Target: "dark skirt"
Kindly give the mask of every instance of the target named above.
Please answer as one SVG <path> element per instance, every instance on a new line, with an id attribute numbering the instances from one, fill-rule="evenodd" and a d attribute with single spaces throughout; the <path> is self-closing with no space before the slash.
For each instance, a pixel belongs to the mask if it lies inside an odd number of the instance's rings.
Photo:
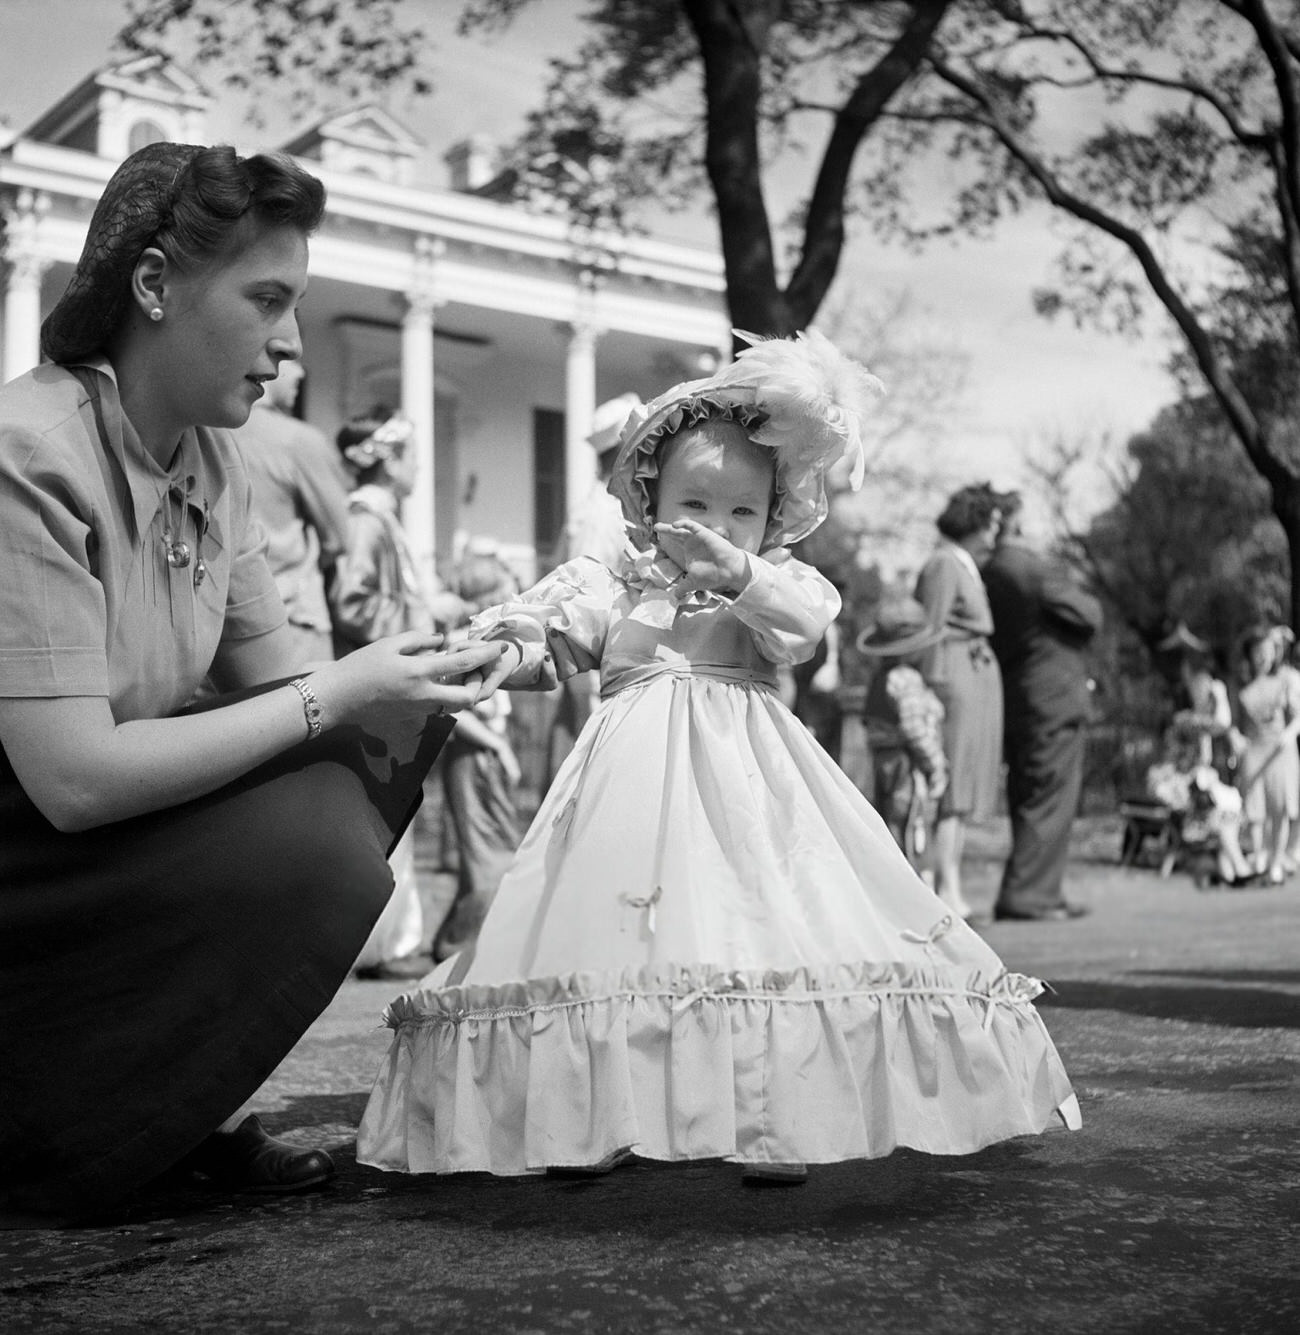
<path id="1" fill-rule="evenodd" d="M 382 737 L 345 727 L 291 750 L 217 792 L 173 808 L 75 835 L 56 831 L 30 802 L 0 755 L 0 1199 L 11 1208 L 75 1213 L 109 1204 L 176 1163 L 254 1093 L 328 1004 L 352 966 L 393 887 L 385 857 L 420 805 L 422 783 L 453 723 L 438 717 Z"/>

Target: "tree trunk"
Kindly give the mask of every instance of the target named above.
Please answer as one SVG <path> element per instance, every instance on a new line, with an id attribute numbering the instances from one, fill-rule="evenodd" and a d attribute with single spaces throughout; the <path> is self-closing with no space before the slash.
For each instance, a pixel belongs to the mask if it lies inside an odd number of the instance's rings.
<path id="1" fill-rule="evenodd" d="M 1290 560 L 1290 591 L 1289 624 L 1293 629 L 1300 628 L 1300 581 L 1295 576 L 1300 569 L 1300 479 L 1292 476 L 1272 479 L 1272 507 L 1283 528 L 1286 538 Z"/>

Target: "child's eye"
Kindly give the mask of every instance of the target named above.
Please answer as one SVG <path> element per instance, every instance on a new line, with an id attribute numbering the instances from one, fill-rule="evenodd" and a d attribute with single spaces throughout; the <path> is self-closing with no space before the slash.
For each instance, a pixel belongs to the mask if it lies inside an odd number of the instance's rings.
<path id="1" fill-rule="evenodd" d="M 695 499 L 686 499 L 683 503 L 684 508 L 693 509 L 704 509 L 704 503 Z"/>
<path id="2" fill-rule="evenodd" d="M 752 516 L 757 513 L 754 509 L 748 506 L 739 506 L 735 508 L 734 513 L 741 516 L 748 517 Z"/>

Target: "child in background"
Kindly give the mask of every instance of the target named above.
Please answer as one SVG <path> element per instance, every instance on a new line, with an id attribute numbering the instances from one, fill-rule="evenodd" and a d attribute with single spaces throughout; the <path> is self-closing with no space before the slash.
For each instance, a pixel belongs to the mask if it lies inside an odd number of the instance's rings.
<path id="1" fill-rule="evenodd" d="M 938 1154 L 969 1153 L 999 1139 L 1043 1130 L 1055 1113 L 1077 1126 L 1077 1101 L 1033 1001 L 1042 984 L 1007 972 L 984 940 L 943 907 L 910 867 L 878 814 L 776 697 L 777 666 L 805 660 L 839 609 L 834 588 L 786 550 L 826 517 L 825 470 L 846 452 L 860 484 L 864 457 L 859 424 L 879 384 L 814 331 L 796 338 L 759 342 L 713 377 L 677 385 L 628 419 L 610 486 L 622 504 L 637 551 L 616 572 L 588 559 L 565 564 L 516 601 L 475 618 L 476 634 L 511 646 L 501 657 L 508 687 L 552 687 L 558 678 L 599 665 L 603 699 L 548 792 L 471 950 L 447 961 L 385 1013 L 395 1035 L 358 1132 L 359 1161 L 410 1172 L 606 1170 L 631 1152 L 658 1160 L 728 1158 L 758 1182 L 800 1182 L 809 1163 L 888 1155 L 899 1144 Z"/>
<path id="2" fill-rule="evenodd" d="M 339 658 L 363 645 L 399 632 L 443 630 L 459 613 L 459 601 L 426 586 L 421 580 L 398 518 L 401 503 L 412 491 L 415 473 L 412 423 L 382 407 L 345 422 L 335 441 L 357 484 L 349 496 L 347 545 L 338 567 L 330 604 Z M 425 940 L 424 917 L 415 862 L 413 825 L 395 846 L 389 859 L 395 882 L 393 893 L 354 966 L 360 978 L 417 978 L 429 963 L 419 952 Z"/>
<path id="3" fill-rule="evenodd" d="M 432 943 L 432 958 L 438 962 L 472 945 L 505 871 L 513 858 L 521 837 L 514 795 L 522 773 L 508 734 L 510 706 L 508 694 L 500 692 L 456 715 L 457 724 L 440 757 L 445 798 L 458 841 L 457 886 L 454 900 Z M 463 640 L 472 615 L 516 595 L 519 585 L 509 567 L 494 553 L 481 547 L 466 551 L 447 582 L 465 608 L 460 627 L 448 635 L 449 646 Z"/>
<path id="4" fill-rule="evenodd" d="M 911 598 L 895 598 L 882 602 L 873 625 L 861 631 L 856 645 L 861 655 L 878 660 L 866 691 L 863 713 L 872 766 L 874 804 L 913 866 L 925 876 L 925 859 L 933 817 L 933 806 L 945 789 L 949 772 L 943 746 L 944 705 L 925 682 L 918 667 L 923 652 L 940 638 L 944 631 L 930 627 L 922 604 Z"/>

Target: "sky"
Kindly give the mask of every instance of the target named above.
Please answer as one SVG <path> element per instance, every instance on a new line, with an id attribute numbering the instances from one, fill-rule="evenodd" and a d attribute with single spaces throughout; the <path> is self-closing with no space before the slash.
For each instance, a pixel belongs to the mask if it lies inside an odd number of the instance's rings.
<path id="1" fill-rule="evenodd" d="M 1091 443 L 1094 468 L 1080 479 L 1079 504 L 1086 510 L 1106 501 L 1103 451 L 1113 453 L 1176 395 L 1164 365 L 1173 345 L 1162 328 L 1140 341 L 1077 330 L 1068 320 L 1047 322 L 1032 311 L 1031 290 L 1047 281 L 1058 240 L 1047 207 L 1002 225 L 990 241 L 937 242 L 919 256 L 881 242 L 864 230 L 852 235 L 842 263 L 842 280 L 866 302 L 908 298 L 909 343 L 928 330 L 966 365 L 962 389 L 940 434 L 942 462 L 958 482 L 990 477 L 1003 486 L 1028 482 L 1024 460 L 1054 438 Z M 412 0 L 436 46 L 429 61 L 437 87 L 432 97 L 389 107 L 429 147 L 424 162 L 431 183 L 443 183 L 442 151 L 475 132 L 503 142 L 517 134 L 543 86 L 546 56 L 572 51 L 580 0 L 542 0 L 506 33 L 471 41 L 457 38 L 450 28 L 459 0 Z M 0 116 L 19 131 L 87 74 L 113 58 L 109 43 L 126 16 L 126 0 L 0 0 Z M 249 152 L 289 137 L 287 121 L 257 130 L 233 114 L 212 117 L 213 136 Z M 698 214 L 657 223 L 658 235 L 695 244 L 717 245 L 711 218 Z M 200 72 L 199 77 L 220 96 L 212 76 Z"/>

